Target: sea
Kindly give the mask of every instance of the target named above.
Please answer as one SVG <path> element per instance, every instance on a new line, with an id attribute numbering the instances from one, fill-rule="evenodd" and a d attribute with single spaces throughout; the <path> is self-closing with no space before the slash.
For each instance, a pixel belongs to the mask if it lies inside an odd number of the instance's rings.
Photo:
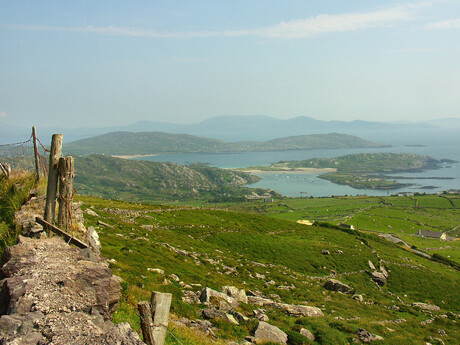
<path id="1" fill-rule="evenodd" d="M 361 195 L 380 196 L 391 195 L 405 192 L 410 193 L 434 193 L 454 189 L 460 189 L 460 163 L 445 164 L 439 169 L 426 171 L 418 173 L 405 173 L 391 174 L 397 182 L 414 184 L 413 186 L 389 190 L 356 189 L 345 185 L 340 185 L 318 178 L 321 172 L 306 173 L 274 172 L 265 172 L 255 173 L 262 179 L 256 183 L 247 185 L 247 187 L 272 189 L 283 195 L 293 197 L 319 197 L 353 195 Z M 456 141 L 446 141 L 438 140 L 426 145 L 395 145 L 391 147 L 377 148 L 329 149 L 255 152 L 210 154 L 196 153 L 162 155 L 139 158 L 145 160 L 171 162 L 181 164 L 200 163 L 207 163 L 211 166 L 222 168 L 241 168 L 255 166 L 267 165 L 281 161 L 294 160 L 302 160 L 314 158 L 329 158 L 358 153 L 376 153 L 380 152 L 411 153 L 430 156 L 436 159 L 447 159 L 460 161 L 460 151 Z M 396 177 L 410 177 L 411 179 L 400 179 Z M 450 179 L 437 179 L 439 178 L 452 178 Z"/>

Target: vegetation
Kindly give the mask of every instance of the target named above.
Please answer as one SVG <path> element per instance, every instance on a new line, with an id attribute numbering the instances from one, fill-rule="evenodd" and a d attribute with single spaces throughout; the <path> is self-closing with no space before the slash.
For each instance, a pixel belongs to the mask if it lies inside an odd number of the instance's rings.
<path id="1" fill-rule="evenodd" d="M 243 187 L 244 184 L 255 182 L 260 178 L 247 173 L 210 167 L 203 164 L 194 164 L 186 166 L 170 163 L 130 160 L 101 155 L 91 155 L 91 156 L 75 158 L 75 168 L 76 174 L 75 183 L 78 193 L 98 195 L 108 198 L 116 198 L 133 201 L 154 202 L 196 200 L 211 200 L 215 202 L 224 201 L 238 201 L 245 200 L 245 196 L 257 193 L 264 194 L 268 191 L 261 189 L 251 189 Z"/>
<path id="2" fill-rule="evenodd" d="M 145 155 L 175 153 L 190 153 L 194 152 L 209 153 L 267 151 L 309 149 L 326 148 L 381 147 L 387 146 L 365 140 L 355 136 L 335 133 L 329 134 L 319 134 L 288 137 L 262 142 L 235 142 L 231 143 L 213 139 L 183 134 L 173 134 L 158 132 L 142 132 L 138 133 L 128 132 L 115 132 L 73 142 L 65 145 L 64 149 L 67 154 L 87 155 L 96 153 L 110 155 Z"/>
<path id="3" fill-rule="evenodd" d="M 14 222 L 14 214 L 28 198 L 30 189 L 36 187 L 36 180 L 34 174 L 24 173 L 12 173 L 9 179 L 0 176 L 0 253 L 2 253 L 5 247 L 16 243 L 18 235 L 18 229 Z"/>
<path id="4" fill-rule="evenodd" d="M 306 160 L 294 161 L 286 161 L 272 164 L 268 170 L 285 169 L 290 169 L 315 168 L 320 169 L 331 168 L 336 170 L 336 172 L 330 172 L 317 177 L 330 181 L 334 183 L 348 185 L 354 188 L 361 189 L 396 189 L 411 186 L 411 184 L 397 182 L 382 174 L 405 172 L 419 172 L 430 169 L 438 169 L 445 163 L 452 163 L 452 160 L 438 160 L 431 157 L 405 153 L 362 153 L 358 154 L 352 154 L 334 158 L 318 158 Z"/>
<path id="5" fill-rule="evenodd" d="M 418 344 L 425 341 L 439 329 L 445 330 L 448 336 L 443 338 L 443 342 L 454 344 L 459 335 L 456 323 L 450 319 L 436 319 L 433 323 L 424 325 L 419 324 L 430 317 L 422 311 L 410 307 L 411 302 L 424 302 L 439 305 L 443 311 L 457 312 L 460 302 L 456 289 L 459 282 L 458 271 L 448 265 L 428 260 L 415 254 L 410 250 L 382 239 L 369 231 L 364 233 L 326 224 L 322 226 L 307 226 L 281 219 L 281 215 L 291 216 L 306 201 L 305 208 L 317 206 L 316 212 L 326 221 L 329 208 L 332 215 L 363 206 L 378 205 L 379 200 L 355 198 L 333 199 L 287 199 L 271 205 L 257 202 L 234 205 L 243 209 L 268 206 L 262 212 L 273 212 L 269 216 L 214 209 L 147 205 L 79 196 L 84 208 L 90 208 L 100 216 L 86 216 L 88 225 L 95 226 L 101 238 L 103 255 L 110 259 L 112 271 L 124 279 L 124 299 L 115 316 L 116 320 L 129 320 L 138 329 L 138 317 L 134 306 L 140 300 L 148 300 L 151 290 L 173 293 L 172 313 L 176 317 L 199 318 L 203 305 L 182 302 L 183 289 L 197 291 L 207 286 L 217 290 L 224 285 L 233 285 L 247 290 L 258 291 L 267 296 L 278 295 L 282 302 L 296 304 L 307 303 L 322 309 L 326 316 L 319 318 L 296 318 L 285 315 L 281 310 L 265 308 L 271 323 L 289 333 L 290 344 L 300 343 L 306 339 L 296 336 L 300 325 L 315 334 L 317 344 L 344 344 L 354 340 L 358 328 L 364 328 L 385 338 L 380 344 Z M 219 339 L 240 339 L 256 326 L 252 322 L 231 326 L 222 321 L 212 321 Z M 332 271 L 336 272 L 337 278 L 364 296 L 366 303 L 354 301 L 349 295 L 325 291 L 322 285 Z M 378 265 L 377 255 L 383 260 L 390 273 L 386 286 L 377 288 L 365 272 L 369 260 Z M 240 311 L 249 315 L 256 305 L 242 305 Z M 114 229 L 97 226 L 98 218 L 110 224 Z M 164 276 L 148 268 L 162 268 L 165 272 Z M 175 283 L 170 274 L 176 274 L 181 280 Z M 330 255 L 321 254 L 322 249 L 329 250 Z M 388 293 L 400 296 L 401 302 Z M 266 279 L 259 279 L 256 274 L 264 275 Z M 398 319 L 405 319 L 400 323 L 391 322 Z M 204 344 L 204 340 L 189 343 Z M 289 206 L 294 212 L 285 212 Z M 284 212 L 274 210 L 284 208 Z M 420 196 L 420 203 L 425 202 Z"/>

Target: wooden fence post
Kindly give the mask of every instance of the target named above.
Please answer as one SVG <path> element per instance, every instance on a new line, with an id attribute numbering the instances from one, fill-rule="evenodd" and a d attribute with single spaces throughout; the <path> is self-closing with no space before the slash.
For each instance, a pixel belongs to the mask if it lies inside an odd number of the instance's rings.
<path id="1" fill-rule="evenodd" d="M 144 342 L 148 345 L 164 345 L 165 343 L 166 333 L 168 324 L 170 304 L 171 305 L 172 294 L 168 293 L 152 292 L 150 306 L 148 302 L 143 301 L 138 303 L 138 308 L 141 318 L 141 326 L 144 338 Z"/>
<path id="2" fill-rule="evenodd" d="M 153 344 L 156 345 L 164 345 L 165 341 L 166 333 L 168 325 L 169 313 L 171 303 L 172 295 L 171 293 L 152 292 L 151 298 L 152 314 L 153 322 L 154 326 L 153 331 L 153 337 L 154 335 Z"/>
<path id="3" fill-rule="evenodd" d="M 36 176 L 37 182 L 41 181 L 40 180 L 39 161 L 38 151 L 37 146 L 36 129 L 34 125 L 32 128 L 32 133 L 34 149 L 35 164 Z"/>
<path id="4" fill-rule="evenodd" d="M 56 198 L 58 178 L 58 166 L 59 158 L 61 157 L 63 136 L 62 134 L 54 134 L 52 138 L 49 163 L 48 176 L 47 192 L 45 209 L 44 214 L 45 221 L 52 224 L 54 223 L 56 203 Z"/>
<path id="5" fill-rule="evenodd" d="M 153 329 L 153 323 L 151 310 L 149 302 L 145 301 L 142 301 L 138 303 L 138 309 L 141 319 L 141 327 L 143 335 L 143 339 L 146 344 L 149 345 L 154 345 L 153 338 L 154 340 Z"/>
<path id="6" fill-rule="evenodd" d="M 58 200 L 59 204 L 58 217 L 58 225 L 61 229 L 70 230 L 72 223 L 72 200 L 73 196 L 74 162 L 73 157 L 69 156 L 67 157 L 61 157 L 59 160 L 58 173 L 59 171 L 59 196 Z"/>

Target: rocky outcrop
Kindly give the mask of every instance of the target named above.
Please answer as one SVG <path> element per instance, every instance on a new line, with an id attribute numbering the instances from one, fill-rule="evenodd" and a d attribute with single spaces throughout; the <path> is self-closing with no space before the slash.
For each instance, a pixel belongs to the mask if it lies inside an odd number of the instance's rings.
<path id="1" fill-rule="evenodd" d="M 277 327 L 269 324 L 263 321 L 260 321 L 254 333 L 254 343 L 259 344 L 265 343 L 267 342 L 271 342 L 279 344 L 287 344 L 288 337 L 286 333 L 281 330 Z"/>
<path id="2" fill-rule="evenodd" d="M 373 334 L 364 329 L 359 329 L 359 330 L 357 333 L 358 336 L 361 341 L 365 343 L 369 343 L 375 341 L 379 341 L 384 340 L 384 338 L 378 335 Z"/>
<path id="3" fill-rule="evenodd" d="M 350 292 L 352 290 L 351 287 L 335 279 L 328 279 L 323 285 L 324 288 L 331 291 L 346 293 Z"/>
<path id="4" fill-rule="evenodd" d="M 104 261 L 98 261 L 98 257 L 88 249 L 83 250 L 70 246 L 58 237 L 37 240 L 20 237 L 19 244 L 4 250 L 2 273 L 6 278 L 1 281 L 0 309 L 0 342 L 6 344 L 97 344 L 143 344 L 136 333 L 126 324 L 113 325 L 109 316 L 117 307 L 120 289 L 119 278 L 114 276 Z"/>
<path id="5" fill-rule="evenodd" d="M 412 302 L 412 307 L 419 308 L 424 310 L 433 311 L 439 312 L 440 311 L 440 307 L 438 307 L 438 306 L 425 303 L 419 302 L 414 302 L 413 304 Z"/>

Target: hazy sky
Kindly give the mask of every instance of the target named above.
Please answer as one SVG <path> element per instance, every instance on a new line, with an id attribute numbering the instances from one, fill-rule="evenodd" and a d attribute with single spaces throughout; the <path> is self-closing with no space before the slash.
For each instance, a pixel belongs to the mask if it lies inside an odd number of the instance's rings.
<path id="1" fill-rule="evenodd" d="M 166 0 L 124 1 L 116 0 L 42 1 L 0 0 L 0 123 L 43 126 L 50 125 L 67 127 L 86 126 L 121 125 L 143 120 L 192 123 L 220 115 L 267 115 L 283 119 L 304 115 L 326 120 L 416 121 L 447 117 L 460 117 L 460 0 L 394 1 L 350 0 L 282 0 L 180 1 Z"/>

